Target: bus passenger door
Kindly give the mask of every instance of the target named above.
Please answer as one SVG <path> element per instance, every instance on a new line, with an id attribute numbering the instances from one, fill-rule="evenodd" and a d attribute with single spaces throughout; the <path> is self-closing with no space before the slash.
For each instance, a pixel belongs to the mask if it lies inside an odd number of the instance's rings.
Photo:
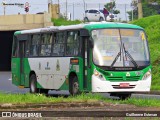
<path id="1" fill-rule="evenodd" d="M 84 62 L 83 67 L 84 65 L 83 69 L 84 67 L 83 74 L 84 78 L 83 76 L 84 80 L 83 82 L 84 84 L 83 85 L 84 89 L 88 90 L 89 88 L 89 83 L 90 85 L 89 81 L 90 81 L 89 75 L 90 71 L 90 67 L 88 63 L 90 62 L 88 62 L 89 58 L 89 54 L 88 43 L 89 37 L 83 37 L 85 38 L 81 38 L 83 39 L 83 44 L 82 42 L 83 46 L 82 48 L 83 54 L 83 64 Z"/>
<path id="2" fill-rule="evenodd" d="M 25 41 L 19 41 L 19 50 L 20 64 L 20 73 L 19 71 L 20 75 L 20 85 L 24 85 L 25 83 L 24 69 L 24 65 L 25 59 L 24 61 L 25 53 Z"/>

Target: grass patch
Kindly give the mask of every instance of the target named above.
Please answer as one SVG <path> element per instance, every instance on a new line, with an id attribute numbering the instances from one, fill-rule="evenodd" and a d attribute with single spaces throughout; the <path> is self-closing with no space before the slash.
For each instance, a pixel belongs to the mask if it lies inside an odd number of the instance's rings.
<path id="1" fill-rule="evenodd" d="M 141 99 L 137 98 L 139 99 L 135 98 L 130 98 L 130 99 L 122 101 L 118 101 L 115 103 L 124 104 L 131 104 L 142 107 L 160 107 L 160 101 L 157 99 Z"/>
<path id="2" fill-rule="evenodd" d="M 149 42 L 150 53 L 151 57 L 152 71 L 152 83 L 151 90 L 160 90 L 160 72 L 159 74 L 160 68 L 160 46 L 159 48 L 160 44 L 160 17 L 159 15 L 155 15 L 155 16 L 146 17 L 132 22 L 132 24 L 135 24 L 140 26 L 144 28 L 147 34 Z"/>
<path id="3" fill-rule="evenodd" d="M 82 22 L 78 20 L 70 21 L 72 20 L 67 21 L 63 18 L 53 19 L 52 17 L 52 21 L 56 27 L 57 26 L 65 25 L 63 26 L 68 25 L 73 25 L 82 23 Z"/>
<path id="4" fill-rule="evenodd" d="M 138 106 L 151 107 L 160 107 L 160 101 L 157 99 L 141 99 L 131 98 L 127 100 L 121 101 L 123 100 L 114 100 L 110 99 L 98 94 L 90 94 L 92 93 L 86 94 L 81 94 L 77 96 L 70 96 L 66 98 L 62 97 L 47 97 L 41 94 L 29 94 L 31 93 L 23 94 L 12 94 L 0 93 L 0 104 L 6 103 L 19 104 L 25 104 L 30 103 L 34 104 L 45 103 L 43 104 L 50 103 L 59 103 L 63 102 L 70 103 L 74 103 L 79 102 L 84 103 L 91 103 L 103 101 L 103 102 L 115 104 L 130 104 Z"/>

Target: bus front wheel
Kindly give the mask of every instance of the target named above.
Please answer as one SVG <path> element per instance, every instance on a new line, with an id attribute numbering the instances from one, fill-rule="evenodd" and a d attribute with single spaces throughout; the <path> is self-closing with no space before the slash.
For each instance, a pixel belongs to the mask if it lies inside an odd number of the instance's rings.
<path id="1" fill-rule="evenodd" d="M 71 95 L 74 95 L 72 96 L 79 94 L 79 85 L 77 76 L 74 76 L 73 79 L 70 80 L 70 89 L 69 87 L 70 91 L 69 89 Z"/>
<path id="2" fill-rule="evenodd" d="M 118 96 L 120 99 L 121 100 L 125 100 L 130 98 L 131 96 L 131 94 L 122 94 Z"/>
<path id="3" fill-rule="evenodd" d="M 38 93 L 37 82 L 36 75 L 34 74 L 33 73 L 30 77 L 30 93 Z"/>

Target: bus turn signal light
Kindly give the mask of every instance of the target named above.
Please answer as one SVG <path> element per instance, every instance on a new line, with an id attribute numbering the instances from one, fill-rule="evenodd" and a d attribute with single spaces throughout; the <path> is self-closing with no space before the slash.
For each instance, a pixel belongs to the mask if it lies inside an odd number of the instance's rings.
<path id="1" fill-rule="evenodd" d="M 79 63 L 79 59 L 75 58 L 71 58 L 70 61 L 71 64 L 78 64 Z"/>

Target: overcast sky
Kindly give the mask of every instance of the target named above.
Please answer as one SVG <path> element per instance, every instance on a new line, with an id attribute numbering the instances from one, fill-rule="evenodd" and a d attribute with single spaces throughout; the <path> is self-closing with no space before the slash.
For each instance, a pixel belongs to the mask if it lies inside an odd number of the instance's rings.
<path id="1" fill-rule="evenodd" d="M 111 0 L 77 0 L 67 0 L 67 4 L 68 4 L 67 8 L 67 12 L 71 13 L 72 17 L 72 19 L 83 19 L 84 9 L 84 3 L 85 1 L 86 9 L 93 8 L 97 8 L 102 9 L 106 3 L 110 2 Z M 35 14 L 39 12 L 49 11 L 48 10 L 48 0 L 4 0 L 0 0 L 0 3 L 2 3 L 2 1 L 4 1 L 8 4 L 15 3 L 20 3 L 25 4 L 27 1 L 30 5 L 30 8 L 29 13 L 31 14 Z M 131 10 L 130 4 L 131 2 L 131 0 L 116 0 L 117 8 L 122 12 L 118 15 L 118 19 L 119 18 L 126 20 L 126 16 L 129 16 L 124 13 L 127 13 L 125 12 Z M 17 6 L 13 5 L 15 6 L 7 6 L 5 7 L 5 11 L 6 15 L 16 14 L 21 13 L 21 14 L 25 14 L 24 7 L 25 6 L 21 7 Z M 65 13 L 66 11 L 66 0 L 59 0 L 60 4 L 60 9 L 61 13 Z M 4 13 L 4 6 L 0 5 L 0 15 L 3 15 Z M 58 3 L 58 0 L 52 0 L 53 3 Z"/>

